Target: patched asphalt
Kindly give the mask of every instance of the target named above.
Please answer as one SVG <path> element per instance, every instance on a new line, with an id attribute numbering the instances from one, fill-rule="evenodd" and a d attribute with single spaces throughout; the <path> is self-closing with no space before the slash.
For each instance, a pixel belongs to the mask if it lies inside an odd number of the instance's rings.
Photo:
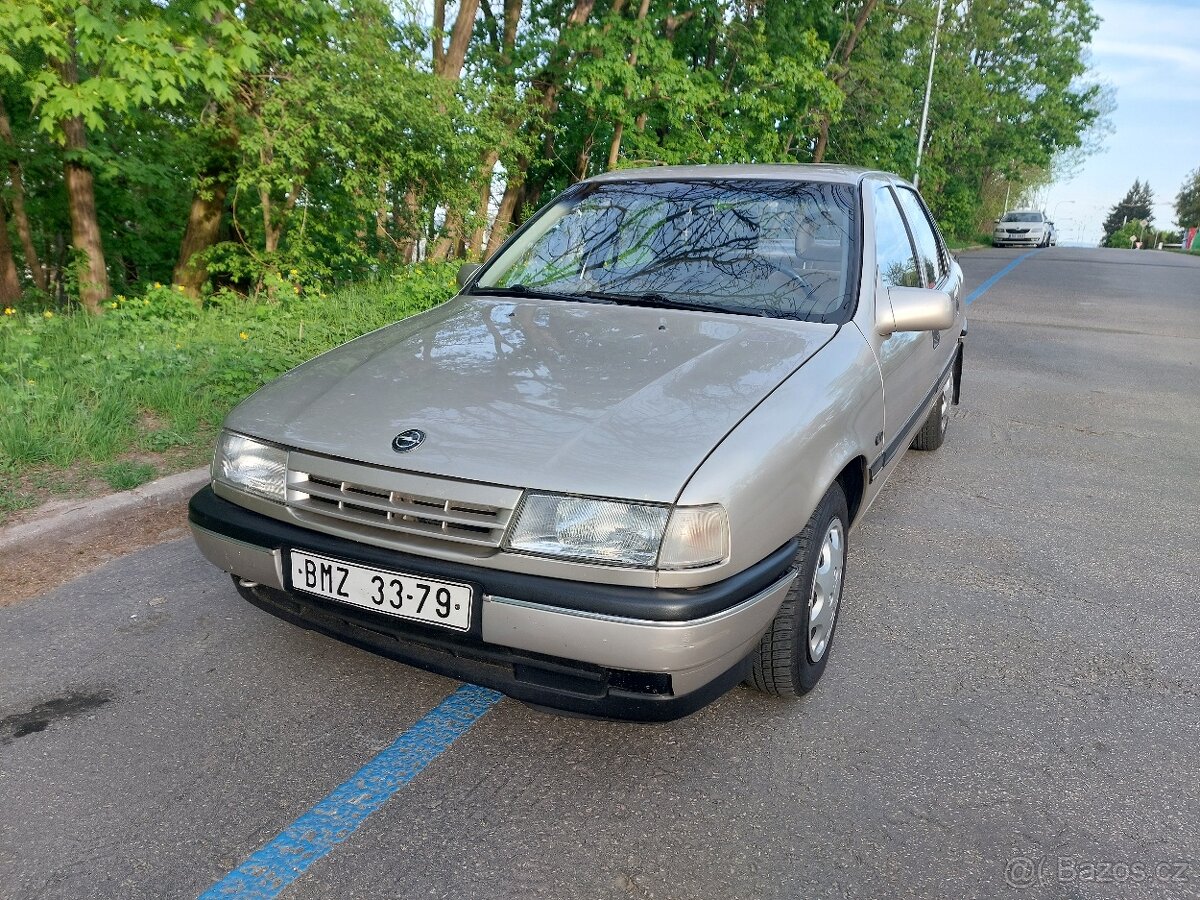
<path id="1" fill-rule="evenodd" d="M 1200 478 L 1200 258 L 1163 253 L 1055 248 L 1027 257 L 972 304 L 964 393 L 944 448 L 932 455 L 909 452 L 853 539 L 846 594 L 830 665 L 817 691 L 787 703 L 740 688 L 690 718 L 664 725 L 615 724 L 549 716 L 504 699 L 281 896 L 301 898 L 658 898 L 940 897 L 1200 897 Z M 454 690 L 458 684 L 304 632 L 253 609 L 183 540 L 127 556 L 42 597 L 0 610 L 0 897 L 195 897 L 345 780 Z M 990 249 L 961 256 L 969 292 L 1023 253 Z"/>

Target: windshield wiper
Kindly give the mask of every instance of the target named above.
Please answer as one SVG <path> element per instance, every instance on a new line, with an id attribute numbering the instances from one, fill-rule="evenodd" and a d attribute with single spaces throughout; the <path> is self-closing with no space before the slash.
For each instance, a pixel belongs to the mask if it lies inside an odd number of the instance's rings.
<path id="1" fill-rule="evenodd" d="M 586 300 L 582 295 L 557 292 L 531 287 L 521 283 L 500 287 L 474 286 L 468 294 L 477 295 L 516 296 L 543 299 L 574 301 Z"/>
<path id="2" fill-rule="evenodd" d="M 758 308 L 724 304 L 697 302 L 671 298 L 661 293 L 651 292 L 636 294 L 611 293 L 590 290 L 583 292 L 585 296 L 593 299 L 617 304 L 655 308 L 727 313 L 760 316 L 768 316 L 767 311 Z"/>

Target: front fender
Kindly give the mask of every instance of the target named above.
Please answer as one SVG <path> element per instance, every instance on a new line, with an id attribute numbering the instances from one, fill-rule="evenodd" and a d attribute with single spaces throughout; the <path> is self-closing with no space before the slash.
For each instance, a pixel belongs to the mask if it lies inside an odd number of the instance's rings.
<path id="1" fill-rule="evenodd" d="M 874 354 L 858 329 L 844 326 L 826 346 L 781 384 L 720 443 L 688 481 L 679 499 L 682 504 L 722 503 L 729 515 L 731 531 L 731 557 L 725 565 L 730 573 L 748 567 L 800 532 L 829 486 L 849 463 L 860 456 L 869 459 L 878 452 L 874 442 L 884 423 L 882 383 Z"/>

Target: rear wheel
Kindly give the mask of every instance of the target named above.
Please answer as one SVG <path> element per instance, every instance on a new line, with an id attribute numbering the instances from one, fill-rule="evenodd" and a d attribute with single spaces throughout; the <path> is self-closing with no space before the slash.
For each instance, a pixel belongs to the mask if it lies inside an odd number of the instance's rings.
<path id="1" fill-rule="evenodd" d="M 948 427 L 953 396 L 953 377 L 948 377 L 933 406 L 925 422 L 911 444 L 913 449 L 924 451 L 932 451 L 938 449 L 943 443 Z"/>
<path id="2" fill-rule="evenodd" d="M 832 645 L 843 587 L 849 520 L 846 500 L 841 487 L 836 484 L 828 490 L 799 537 L 795 563 L 799 573 L 772 623 L 751 655 L 752 669 L 748 684 L 763 692 L 781 696 L 801 696 L 815 687 L 825 668 Z"/>

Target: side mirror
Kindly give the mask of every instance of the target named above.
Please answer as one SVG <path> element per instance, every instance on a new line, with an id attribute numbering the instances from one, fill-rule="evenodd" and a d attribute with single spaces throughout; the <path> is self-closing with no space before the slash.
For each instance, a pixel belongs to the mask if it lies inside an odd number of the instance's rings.
<path id="1" fill-rule="evenodd" d="M 479 264 L 473 263 L 465 263 L 459 269 L 457 275 L 457 282 L 459 289 L 464 288 L 467 284 L 477 273 L 483 267 Z"/>
<path id="2" fill-rule="evenodd" d="M 1000 218 L 996 218 L 995 220 L 994 218 L 994 224 L 999 224 L 1001 220 Z"/>
<path id="3" fill-rule="evenodd" d="M 955 302 L 949 293 L 939 290 L 893 286 L 887 289 L 889 306 L 879 305 L 876 329 L 881 336 L 888 336 L 895 332 L 941 331 L 951 327 L 955 319 Z"/>

